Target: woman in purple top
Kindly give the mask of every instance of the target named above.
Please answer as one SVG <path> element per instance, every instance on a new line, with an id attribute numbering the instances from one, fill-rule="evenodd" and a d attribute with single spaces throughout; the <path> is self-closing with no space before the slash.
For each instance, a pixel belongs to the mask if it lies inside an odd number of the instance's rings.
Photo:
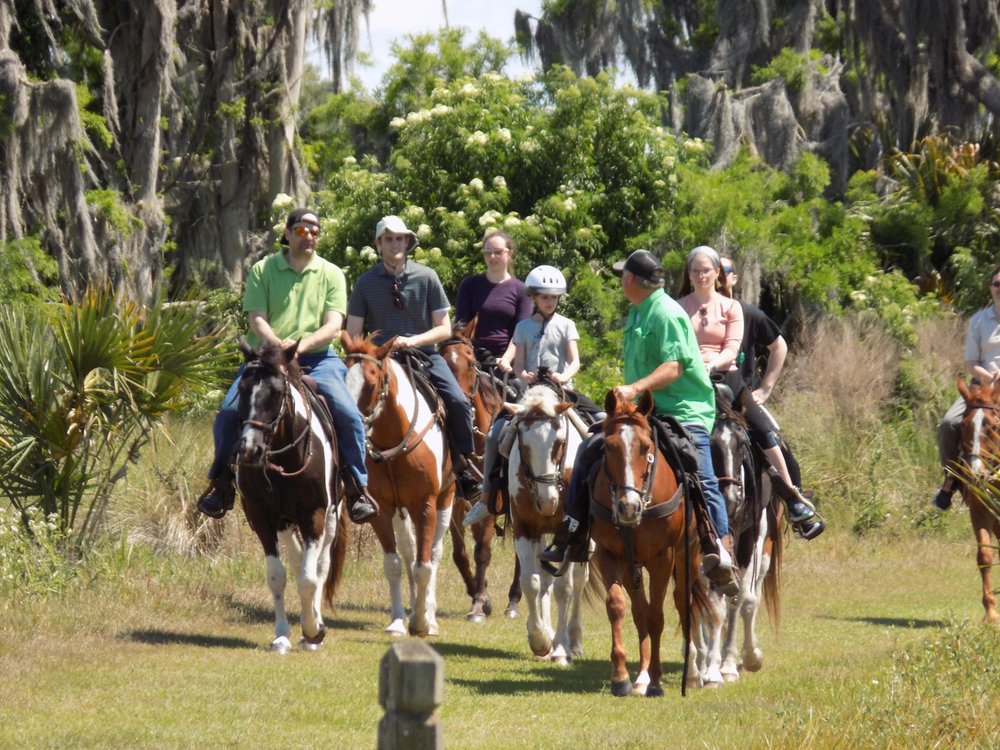
<path id="1" fill-rule="evenodd" d="M 533 311 L 532 301 L 526 296 L 524 283 L 511 273 L 516 247 L 511 237 L 504 230 L 490 229 L 483 237 L 483 254 L 487 267 L 486 272 L 468 277 L 462 281 L 458 289 L 455 307 L 455 319 L 460 327 L 478 315 L 473 343 L 474 347 L 484 349 L 500 360 L 499 365 L 505 371 L 509 370 L 513 355 L 512 351 L 506 357 L 514 329 L 519 321 L 530 316 Z"/>

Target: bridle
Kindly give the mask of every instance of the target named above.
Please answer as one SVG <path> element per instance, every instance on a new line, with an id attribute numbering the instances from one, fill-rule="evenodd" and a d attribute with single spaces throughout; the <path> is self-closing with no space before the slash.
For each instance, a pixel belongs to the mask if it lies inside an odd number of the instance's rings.
<path id="1" fill-rule="evenodd" d="M 966 404 L 966 414 L 976 409 L 992 413 L 994 416 L 1000 413 L 1000 405 L 984 401 L 973 401 Z M 991 455 L 985 455 L 981 452 L 976 452 L 968 451 L 962 453 L 962 458 L 968 463 L 973 459 L 978 459 L 985 462 L 991 462 L 995 463 L 1000 460 L 1000 456 L 995 453 Z M 992 426 L 996 426 L 998 422 L 994 422 Z M 988 431 L 989 425 L 984 432 Z"/>
<path id="2" fill-rule="evenodd" d="M 295 476 L 303 472 L 308 465 L 313 453 L 311 421 L 312 414 L 309 399 L 303 395 L 306 413 L 303 429 L 295 436 L 291 442 L 278 449 L 271 449 L 274 434 L 284 418 L 294 414 L 289 408 L 292 398 L 290 379 L 284 370 L 276 369 L 275 373 L 281 377 L 283 387 L 278 411 L 274 419 L 268 422 L 252 419 L 243 419 L 242 427 L 258 430 L 262 433 L 264 446 L 263 460 L 266 472 L 270 471 L 286 477 Z M 300 468 L 289 472 L 273 461 L 275 457 L 297 448 L 301 443 L 304 447 L 304 456 Z M 250 372 L 273 368 L 258 360 L 246 364 L 242 378 L 246 378 Z"/>
<path id="3" fill-rule="evenodd" d="M 553 417 L 533 415 L 525 418 L 518 418 L 515 423 L 521 468 L 525 477 L 532 486 L 533 491 L 537 494 L 539 485 L 555 486 L 556 490 L 561 492 L 563 488 L 563 480 L 568 448 L 568 440 L 564 438 L 558 442 L 561 448 L 558 458 L 557 466 L 555 471 L 536 475 L 531 468 L 529 458 L 525 455 L 523 426 L 529 426 L 542 422 L 550 422 L 556 424 L 556 431 L 558 435 L 560 422 L 565 434 L 568 434 L 568 418 L 564 415 L 557 415 Z"/>
<path id="4" fill-rule="evenodd" d="M 629 485 L 618 485 L 610 474 L 606 457 L 602 462 L 603 471 L 608 482 L 612 503 L 611 514 L 613 522 L 616 526 L 620 523 L 617 514 L 617 505 L 615 501 L 623 492 L 633 491 L 641 497 L 640 511 L 636 523 L 640 522 L 643 514 L 649 506 L 652 496 L 655 484 L 657 466 L 658 462 L 657 457 L 658 452 L 654 442 L 653 450 L 648 453 L 646 458 L 647 464 L 643 474 L 641 486 L 637 488 Z"/>
<path id="5" fill-rule="evenodd" d="M 347 354 L 344 359 L 349 362 L 354 359 L 373 363 L 378 367 L 380 384 L 375 403 L 370 413 L 361 415 L 365 429 L 366 445 L 369 455 L 373 461 L 380 463 L 389 461 L 399 456 L 407 454 L 420 444 L 431 428 L 442 417 L 440 405 L 434 419 L 430 419 L 414 439 L 421 401 L 419 397 L 414 398 L 414 409 L 406 431 L 401 442 L 389 449 L 379 449 L 372 441 L 373 426 L 382 414 L 388 401 L 391 371 L 387 366 L 388 356 L 382 359 L 361 352 Z M 406 360 L 407 373 L 411 386 L 416 391 L 414 376 L 410 361 Z"/>

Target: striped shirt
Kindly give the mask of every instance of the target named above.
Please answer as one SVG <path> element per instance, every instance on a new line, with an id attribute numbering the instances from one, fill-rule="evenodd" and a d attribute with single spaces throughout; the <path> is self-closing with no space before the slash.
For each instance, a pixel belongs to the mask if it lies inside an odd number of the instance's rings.
<path id="1" fill-rule="evenodd" d="M 440 279 L 434 270 L 407 258 L 402 274 L 397 277 L 391 274 L 382 262 L 358 277 L 351 293 L 347 311 L 348 315 L 364 319 L 364 334 L 376 333 L 375 342 L 380 344 L 396 336 L 415 336 L 433 328 L 433 317 L 435 313 L 450 310 L 450 305 Z M 435 351 L 434 344 L 420 348 L 429 353 Z M 393 290 L 394 283 L 398 290 L 395 294 Z"/>

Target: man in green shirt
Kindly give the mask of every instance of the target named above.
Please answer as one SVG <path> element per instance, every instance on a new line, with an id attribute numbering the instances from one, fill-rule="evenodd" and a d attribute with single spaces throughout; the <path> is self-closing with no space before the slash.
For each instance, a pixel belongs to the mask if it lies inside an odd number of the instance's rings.
<path id="1" fill-rule="evenodd" d="M 700 483 L 716 532 L 724 543 L 706 551 L 703 560 L 703 572 L 726 593 L 736 593 L 738 586 L 733 575 L 732 553 L 727 511 L 712 464 L 710 438 L 716 412 L 714 390 L 701 358 L 689 317 L 679 305 L 663 291 L 663 270 L 658 260 L 647 250 L 636 250 L 625 261 L 614 264 L 613 270 L 621 275 L 623 292 L 631 303 L 624 334 L 624 372 L 626 383 L 613 388 L 617 398 L 633 401 L 646 389 L 652 393 L 657 412 L 673 416 L 684 428 L 698 452 Z M 552 545 L 539 555 L 542 561 L 561 565 L 560 574 L 569 562 L 586 562 L 588 550 L 589 487 L 586 481 L 591 468 L 603 455 L 603 433 L 587 438 L 578 451 L 567 499 L 567 517 Z"/>
<path id="2" fill-rule="evenodd" d="M 248 343 L 253 347 L 268 344 L 283 348 L 298 342 L 296 358 L 299 364 L 315 381 L 331 412 L 346 470 L 342 472 L 350 517 L 356 523 L 368 522 L 377 514 L 377 507 L 367 490 L 368 477 L 365 462 L 365 431 L 356 404 L 345 386 L 346 366 L 329 344 L 341 329 L 347 305 L 346 281 L 340 268 L 317 255 L 315 249 L 320 229 L 317 215 L 309 209 L 297 209 L 288 216 L 282 242 L 287 250 L 269 256 L 254 265 L 246 282 L 243 307 L 249 318 Z M 211 484 L 198 503 L 199 511 L 214 518 L 221 518 L 233 506 L 235 498 L 234 475 L 230 466 L 240 429 L 238 384 L 243 371 L 242 366 L 225 397 L 213 425 L 215 457 L 208 474 Z"/>

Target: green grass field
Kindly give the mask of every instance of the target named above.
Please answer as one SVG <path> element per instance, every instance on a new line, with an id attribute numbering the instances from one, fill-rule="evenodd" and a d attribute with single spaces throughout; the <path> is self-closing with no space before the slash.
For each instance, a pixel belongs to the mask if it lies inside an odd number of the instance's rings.
<path id="1" fill-rule="evenodd" d="M 561 669 L 529 656 L 523 620 L 506 620 L 496 614 L 483 626 L 464 621 L 467 602 L 449 558 L 440 577 L 440 636 L 429 641 L 445 658 L 445 702 L 439 711 L 446 748 L 994 747 L 1000 732 L 1000 701 L 996 688 L 1000 651 L 1000 632 L 981 624 L 978 584 L 966 514 L 959 509 L 943 521 L 948 528 L 934 539 L 861 539 L 835 528 L 811 544 L 789 539 L 784 574 L 783 624 L 779 636 L 763 621 L 764 669 L 728 687 L 680 695 L 680 639 L 672 612 L 663 652 L 666 698 L 613 699 L 608 691 L 610 634 L 602 606 L 587 608 L 584 658 Z M 274 630 L 262 559 L 248 551 L 216 559 L 155 556 L 141 549 L 110 551 L 106 573 L 89 561 L 86 578 L 60 592 L 16 595 L 0 604 L 0 748 L 131 747 L 374 747 L 381 709 L 377 701 L 378 664 L 391 642 L 381 631 L 387 622 L 387 598 L 379 554 L 368 542 L 352 545 L 348 574 L 335 611 L 326 613 L 331 632 L 321 650 L 279 657 L 265 651 Z M 502 611 L 513 560 L 512 544 L 497 548 L 491 583 L 498 611 Z M 248 535 L 240 512 L 225 521 Z M 631 629 L 628 643 L 634 675 L 636 640 Z"/>

